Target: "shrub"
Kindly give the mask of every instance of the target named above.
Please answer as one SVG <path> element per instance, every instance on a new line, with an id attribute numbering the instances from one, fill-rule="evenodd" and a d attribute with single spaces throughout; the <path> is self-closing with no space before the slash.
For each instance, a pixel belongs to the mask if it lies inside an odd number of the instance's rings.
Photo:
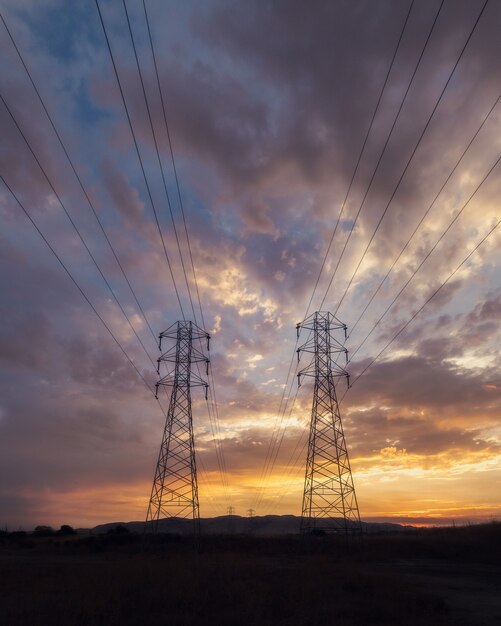
<path id="1" fill-rule="evenodd" d="M 43 537 L 53 536 L 55 533 L 52 527 L 43 525 L 37 525 L 34 530 L 33 535 Z"/>

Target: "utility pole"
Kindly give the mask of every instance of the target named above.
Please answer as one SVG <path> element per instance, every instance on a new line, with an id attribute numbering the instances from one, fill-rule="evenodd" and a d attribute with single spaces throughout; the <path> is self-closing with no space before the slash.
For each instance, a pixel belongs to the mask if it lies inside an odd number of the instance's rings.
<path id="1" fill-rule="evenodd" d="M 159 520 L 163 518 L 192 518 L 194 523 L 194 534 L 198 536 L 200 528 L 198 489 L 192 416 L 191 387 L 203 386 L 207 398 L 208 382 L 192 371 L 192 363 L 205 363 L 207 376 L 209 361 L 207 354 L 202 351 L 203 344 L 202 340 L 206 340 L 206 349 L 208 354 L 210 335 L 191 321 L 182 320 L 172 325 L 159 335 L 159 350 L 162 351 L 162 340 L 168 340 L 171 345 L 158 359 L 157 372 L 160 376 L 160 367 L 163 362 L 167 368 L 167 372 L 156 384 L 156 397 L 159 387 L 171 387 L 171 395 L 146 518 L 145 531 L 157 532 Z M 195 347 L 194 340 L 200 340 L 201 350 Z"/>
<path id="2" fill-rule="evenodd" d="M 329 312 L 316 312 L 297 325 L 298 339 L 301 329 L 310 331 L 307 341 L 297 349 L 299 363 L 301 353 L 312 353 L 311 362 L 298 373 L 298 386 L 304 376 L 314 378 L 313 401 L 310 428 L 300 529 L 302 534 L 310 534 L 316 532 L 352 533 L 362 531 L 358 506 L 335 387 L 335 380 L 346 377 L 349 387 L 349 375 L 343 367 L 337 364 L 337 359 L 343 354 L 348 362 L 346 347 L 335 337 L 341 332 L 346 336 L 347 327 Z"/>

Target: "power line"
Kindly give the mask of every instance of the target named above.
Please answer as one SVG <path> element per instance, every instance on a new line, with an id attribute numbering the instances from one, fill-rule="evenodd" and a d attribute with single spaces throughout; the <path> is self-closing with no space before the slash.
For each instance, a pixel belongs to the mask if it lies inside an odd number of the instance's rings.
<path id="1" fill-rule="evenodd" d="M 113 68 L 126 114 L 133 141 L 140 165 L 141 170 L 152 209 L 154 214 L 155 220 L 160 237 L 164 254 L 171 277 L 176 295 L 183 319 L 185 319 L 185 315 L 171 264 L 167 251 L 166 246 L 158 218 L 150 187 L 147 178 L 143 162 L 129 112 L 124 93 L 111 47 L 106 28 L 99 4 L 99 0 L 95 0 L 96 5 L 100 21 L 102 27 Z"/>
<path id="2" fill-rule="evenodd" d="M 168 141 L 179 203 L 184 226 L 184 230 L 186 238 L 199 308 L 203 327 L 205 328 L 206 324 L 202 306 L 190 239 L 187 224 L 183 201 L 181 192 L 172 142 L 167 118 L 164 98 L 158 68 L 149 19 L 145 0 L 142 1 L 143 7 L 152 57 L 154 66 L 156 81 L 159 94 L 165 129 Z M 221 441 L 220 422 L 215 383 L 212 367 L 211 363 L 209 366 L 209 378 L 212 384 L 209 391 L 214 413 L 216 430 L 219 438 L 219 453 L 224 472 L 226 472 L 226 466 Z M 208 412 L 210 413 L 209 403 L 208 405 Z"/>
<path id="3" fill-rule="evenodd" d="M 368 195 L 371 186 L 397 122 L 419 66 L 440 14 L 444 1 L 442 0 L 414 70 L 400 106 L 380 155 L 352 227 L 347 238 L 319 308 L 321 309 L 324 303 L 333 282 L 335 275 L 354 229 L 362 208 Z M 336 314 L 343 301 L 346 294 L 352 283 L 369 247 L 373 240 L 397 190 L 419 145 L 444 94 L 469 42 L 486 7 L 488 0 L 486 0 L 480 12 L 468 37 L 435 105 L 412 153 L 405 167 L 375 230 L 343 295 L 337 306 L 334 314 Z M 312 304 L 313 294 L 308 307 Z M 293 401 L 293 406 L 297 395 L 297 391 Z M 319 279 L 318 278 L 314 290 L 315 291 Z M 275 454 L 275 461 L 278 453 L 278 450 Z M 336 224 L 334 235 L 338 225 Z M 284 433 L 282 433 L 282 441 Z"/>
<path id="4" fill-rule="evenodd" d="M 479 248 L 501 224 L 501 220 L 499 220 L 487 233 L 465 258 L 447 278 L 430 296 L 425 302 L 400 329 L 386 345 L 380 351 L 376 356 L 362 371 L 353 381 L 350 387 L 354 385 L 380 357 L 386 350 L 400 335 L 422 311 L 427 305 L 454 276 Z M 346 392 L 341 399 L 340 402 L 345 398 Z"/>
<path id="5" fill-rule="evenodd" d="M 178 196 L 180 208 L 183 220 L 185 234 L 188 247 L 191 264 L 196 291 L 200 312 L 203 327 L 205 328 L 205 322 L 201 302 L 198 284 L 192 252 L 190 238 L 188 232 L 184 208 L 177 171 L 173 148 L 166 113 L 166 109 L 164 101 L 163 92 L 161 85 L 153 42 L 148 14 L 145 0 L 142 0 L 151 52 L 153 60 L 157 85 L 159 92 L 164 121 L 169 147 Z"/>
<path id="6" fill-rule="evenodd" d="M 402 100 L 399 107 L 382 150 L 377 161 L 367 188 L 354 220 L 344 244 L 333 272 L 325 294 L 319 307 L 321 309 L 333 282 L 335 276 L 355 228 L 357 222 L 379 167 L 388 145 L 394 129 L 399 118 L 416 74 L 440 14 L 445 0 L 442 0 L 420 54 Z"/>
<path id="7" fill-rule="evenodd" d="M 345 298 L 359 269 L 390 206 L 414 156 L 423 138 L 446 91 L 473 34 L 487 5 L 488 0 L 485 0 L 484 4 L 456 61 L 442 90 L 438 99 L 434 106 L 430 115 L 409 158 L 382 214 L 371 237 L 368 242 L 352 276 L 339 302 L 336 307 L 334 314 L 336 314 Z M 327 296 L 327 291 L 321 304 L 322 306 Z"/>
<path id="8" fill-rule="evenodd" d="M 468 261 L 473 255 L 501 224 L 501 220 L 498 221 L 477 244 L 473 249 L 446 279 L 428 298 L 424 303 L 400 329 L 369 364 L 357 376 L 350 385 L 350 389 L 367 371 L 422 311 L 429 303 L 446 285 L 454 276 Z M 294 467 L 305 448 L 307 444 L 307 439 L 303 444 L 299 450 L 298 454 L 295 456 L 297 450 L 307 431 L 303 431 L 295 447 L 286 464 L 289 468 L 288 477 L 292 474 Z M 279 499 L 274 505 L 272 511 L 275 509 L 279 501 L 288 491 L 291 481 L 289 481 Z M 348 389 L 340 399 L 339 404 L 343 401 L 348 392 Z"/>
<path id="9" fill-rule="evenodd" d="M 208 497 L 210 501 L 209 505 L 211 508 L 213 514 L 217 515 L 218 513 L 214 503 L 214 494 L 210 486 L 210 481 L 208 471 L 203 463 L 202 458 L 200 454 L 196 452 L 195 457 L 196 455 L 197 470 L 199 474 L 205 479 L 202 482 L 203 485 L 205 481 L 205 489 Z"/>
<path id="10" fill-rule="evenodd" d="M 47 110 L 45 105 L 42 100 L 38 90 L 35 85 L 30 73 L 29 73 L 28 69 L 25 64 L 14 41 L 8 30 L 10 36 L 24 66 L 29 76 L 33 86 L 49 119 L 58 139 L 59 139 L 61 145 L 63 149 L 78 180 L 88 202 L 91 207 L 100 226 L 111 248 L 123 274 L 128 284 L 131 289 L 140 309 L 142 312 L 146 322 L 151 331 L 154 338 L 156 338 L 146 317 L 141 307 L 125 274 L 116 254 L 115 253 L 107 236 L 98 217 L 86 191 L 79 176 L 78 175 L 74 166 L 65 147 L 57 130 Z M 155 365 L 151 359 L 151 357 L 149 357 L 153 365 Z M 6 27 L 7 29 L 7 26 L 2 18 Z M 177 234 L 176 237 L 177 239 Z M 189 285 L 188 288 L 189 290 Z M 192 308 L 193 310 L 193 305 Z"/>
<path id="11" fill-rule="evenodd" d="M 415 1 L 411 0 L 405 19 L 403 24 L 382 86 L 363 141 L 349 185 L 347 190 L 333 231 L 325 254 L 310 298 L 303 319 L 307 317 L 317 288 L 328 257 L 348 198 L 362 159 L 363 154 L 374 124 L 394 63 L 398 53 L 409 18 Z M 279 417 L 278 424 L 274 429 L 268 448 L 260 481 L 262 483 L 266 475 L 270 473 L 269 469 L 271 450 L 276 444 L 277 437 L 283 422 L 283 416 L 287 410 L 288 398 L 282 413 L 282 408 L 285 398 L 288 383 L 295 357 L 298 340 L 296 340 L 288 370 L 286 381 L 280 402 L 278 414 Z M 289 396 L 292 390 L 294 376 L 291 381 Z M 275 461 L 280 447 L 280 443 L 275 454 Z M 283 432 L 280 441 L 281 442 L 283 438 Z M 274 460 L 271 466 L 271 469 L 274 465 Z"/>
<path id="12" fill-rule="evenodd" d="M 143 1 L 143 6 L 148 33 L 148 37 L 153 60 L 157 84 L 159 93 L 165 128 L 168 140 L 171 157 L 185 233 L 200 312 L 203 327 L 205 328 L 205 323 L 196 274 L 180 187 L 167 118 L 156 58 L 146 6 Z M 197 323 L 197 318 L 194 308 L 193 301 L 184 263 L 183 256 L 173 214 L 172 207 L 166 184 L 164 172 L 160 157 L 159 150 L 145 87 L 143 79 L 125 0 L 123 0 L 124 7 L 143 93 L 145 101 L 163 183 L 182 266 L 188 294 L 195 322 Z M 215 448 L 222 479 L 225 484 L 226 466 L 222 448 L 219 420 L 219 415 L 214 378 L 211 364 L 209 364 L 209 378 L 211 385 L 209 389 L 210 399 L 212 406 L 212 415 L 208 397 L 207 407 L 211 429 L 215 428 L 217 439 L 213 429 Z"/>
<path id="13" fill-rule="evenodd" d="M 147 112 L 147 115 L 154 143 L 158 163 L 171 219 L 172 226 L 176 241 L 189 299 L 194 318 L 195 324 L 197 321 L 189 284 L 187 277 L 183 256 L 178 235 L 167 185 L 156 136 L 147 95 L 138 56 L 127 7 L 125 0 L 122 0 L 123 4 L 134 55 Z"/>
<path id="14" fill-rule="evenodd" d="M 415 0 L 411 0 L 406 16 L 405 20 L 403 25 L 388 69 L 375 107 L 357 159 L 355 167 L 334 228 L 325 254 L 303 319 L 307 317 L 317 288 L 328 257 L 348 198 L 357 173 L 368 140 L 373 127 L 376 116 L 394 64 Z"/>
<path id="15" fill-rule="evenodd" d="M 135 60 L 147 113 L 156 153 L 158 165 L 160 170 L 164 190 L 171 219 L 173 229 L 181 262 L 184 277 L 189 300 L 195 323 L 198 323 L 197 317 L 195 311 L 189 283 L 187 275 L 179 238 L 175 222 L 171 203 L 162 162 L 160 155 L 157 139 L 143 77 L 130 20 L 125 0 L 123 0 L 123 4 L 127 23 Z M 212 417 L 208 408 L 209 414 L 209 420 L 213 429 Z M 218 459 L 218 463 L 220 463 L 219 455 L 219 451 L 216 445 L 216 451 Z M 221 477 L 224 471 L 220 465 Z M 196 366 L 199 371 L 199 365 L 197 362 Z"/>
<path id="16" fill-rule="evenodd" d="M 50 123 L 61 146 L 66 157 L 74 173 L 88 203 L 112 252 L 119 267 L 125 279 L 149 329 L 154 339 L 156 340 L 155 334 L 154 334 L 150 324 L 129 280 L 107 234 L 90 198 L 77 171 L 62 139 L 46 106 L 27 66 L 13 37 L 3 17 L 0 12 L 0 16 L 8 34 L 26 72 Z M 141 341 L 141 344 L 152 364 L 155 365 L 146 350 Z M 184 270 L 184 263 L 182 257 L 181 249 L 180 251 L 181 260 Z M 176 238 L 179 247 L 179 242 L 176 231 Z M 189 291 L 189 285 L 187 281 L 187 287 Z M 212 428 L 212 419 L 210 416 L 211 424 Z M 194 310 L 192 304 L 192 309 L 195 316 Z M 175 229 L 175 225 L 173 221 L 174 230 Z M 173 218 L 171 210 L 171 217 Z M 185 222 L 185 229 L 187 228 Z M 163 169 L 162 171 L 162 177 L 163 175 Z M 165 178 L 164 180 L 164 186 L 165 184 Z M 170 201 L 169 204 L 169 209 L 170 208 Z M 191 250 L 190 252 L 190 258 L 191 256 Z M 125 314 L 122 308 L 122 312 Z M 166 186 L 165 188 L 167 194 Z M 168 195 L 167 198 L 169 202 Z M 136 331 L 132 328 L 134 332 Z"/>
<path id="17" fill-rule="evenodd" d="M 220 427 L 220 422 L 216 392 L 211 361 L 209 364 L 209 380 L 213 381 L 209 388 L 209 395 L 212 405 L 213 415 L 216 429 L 217 437 L 213 436 L 216 453 L 219 452 L 219 456 L 222 470 L 223 485 L 226 491 L 228 487 L 226 461 L 223 452 L 223 448 L 221 440 Z M 209 402 L 207 402 L 207 407 L 209 412 Z"/>
<path id="18" fill-rule="evenodd" d="M 2 176 L 0 178 L 3 183 L 31 223 L 63 269 L 102 324 L 115 343 L 119 348 L 144 384 L 147 390 L 155 397 L 155 393 L 145 379 L 134 362 L 128 354 L 123 346 L 98 311 L 90 299 L 81 287 L 62 259 L 57 253 L 54 248 L 43 234 L 41 230 L 17 196 Z M 156 401 L 164 417 L 165 413 L 157 397 Z"/>
<path id="19" fill-rule="evenodd" d="M 499 163 L 501 157 L 499 157 L 469 198 L 425 257 L 404 286 L 384 313 L 376 323 L 368 335 L 364 340 L 352 354 L 349 362 L 352 362 L 354 356 L 359 350 L 378 325 L 383 318 L 390 309 L 418 271 L 456 221 L 485 181 Z M 376 357 L 373 362 L 378 359 L 381 355 L 398 336 L 411 322 L 428 303 L 443 287 L 482 244 L 499 225 L 501 220 L 482 240 L 466 258 L 447 279 L 432 295 L 421 308 L 383 349 Z M 290 464 L 304 434 L 303 433 L 286 464 Z M 297 396 L 297 390 L 289 413 L 290 418 Z M 355 378 L 350 387 L 355 383 L 366 370 L 370 367 L 371 363 L 360 375 Z M 305 442 L 296 459 L 295 463 L 306 446 Z M 285 429 L 282 433 L 282 438 L 279 445 L 281 445 L 285 432 Z M 345 397 L 346 393 L 342 396 L 341 400 Z M 275 462 L 277 456 L 275 453 Z M 492 107 L 489 115 L 494 107 Z"/>
<path id="20" fill-rule="evenodd" d="M 124 278 L 144 319 L 147 326 L 155 342 L 157 339 L 145 313 L 129 280 L 114 248 L 105 230 L 101 220 L 86 190 L 73 162 L 49 112 L 34 81 L 31 73 L 25 61 L 3 16 L 0 11 L 0 17 L 30 81 L 44 111 L 51 125 L 65 155 L 75 175 L 90 208 L 96 220 Z"/>
<path id="21" fill-rule="evenodd" d="M 387 279 L 391 272 L 402 256 L 422 224 L 430 212 L 444 189 L 464 158 L 467 152 L 482 129 L 501 98 L 500 94 L 488 112 L 484 117 L 482 122 L 471 138 L 454 167 L 446 178 L 439 190 L 423 215 L 403 247 L 367 303 L 357 319 L 351 328 L 348 338 L 352 335 L 356 327 Z"/>
<path id="22" fill-rule="evenodd" d="M 299 386 L 296 386 L 296 388 L 289 410 L 286 423 L 283 427 L 279 436 L 278 443 L 275 448 L 272 458 L 271 465 L 268 475 L 270 475 L 274 468 L 285 436 L 287 421 L 291 418 L 295 405 L 299 391 Z M 293 451 L 289 460 L 285 465 L 288 466 L 305 433 L 306 435 L 306 430 L 304 430 L 299 439 Z M 264 496 L 264 491 L 262 491 L 255 506 L 260 504 Z M 287 410 L 287 405 L 289 404 L 290 396 L 284 409 L 283 417 L 285 417 L 285 413 Z M 307 439 L 299 453 L 300 455 L 307 445 Z M 311 335 L 310 331 L 307 341 L 308 341 Z M 292 392 L 292 385 L 290 390 Z"/>
<path id="23" fill-rule="evenodd" d="M 0 99 L 9 114 L 25 143 L 39 167 L 44 177 L 58 201 L 63 210 L 84 247 L 110 292 L 112 296 L 125 318 L 128 324 L 154 368 L 155 364 L 145 346 L 131 322 L 126 312 L 114 292 L 109 282 L 105 276 L 92 252 L 88 246 L 58 193 L 23 131 L 19 125 L 12 111 L 2 95 L 0 93 Z"/>
<path id="24" fill-rule="evenodd" d="M 183 270 L 188 296 L 196 324 L 197 320 L 185 267 L 183 256 L 177 231 L 160 154 L 148 99 L 140 65 L 127 7 L 125 0 L 123 0 L 123 4 L 134 55 L 138 72 L 151 130 L 168 206 Z M 207 398 L 207 407 L 210 425 L 213 434 L 218 464 L 220 468 L 222 483 L 226 489 L 225 466 L 221 446 L 217 444 L 215 432 L 219 431 L 217 405 L 212 398 L 214 392 L 210 388 L 210 396 L 214 407 L 213 415 Z M 111 49 L 98 1 L 96 1 L 99 13 L 119 87 L 129 124 L 145 179 L 149 191 L 148 185 L 130 117 Z M 164 252 L 167 253 L 154 204 L 150 194 L 153 209 L 157 223 L 157 227 L 164 247 Z M 166 256 L 174 283 L 183 318 L 185 317 L 169 260 Z M 214 380 L 211 367 L 209 376 L 212 383 L 211 387 L 214 387 Z M 188 233 L 186 223 L 184 219 L 186 234 Z M 166 123 L 166 116 L 164 110 L 164 118 Z M 192 255 L 190 251 L 190 257 L 193 263 Z M 199 299 L 199 305 L 201 310 L 201 304 Z"/>
<path id="25" fill-rule="evenodd" d="M 401 102 L 378 160 L 359 208 L 333 272 L 328 286 L 319 308 L 320 310 L 324 303 L 340 264 L 359 217 L 364 204 L 389 142 L 406 100 L 412 84 L 440 14 L 445 0 L 442 0 L 434 19 L 412 74 L 403 98 Z M 395 54 L 396 55 L 412 6 L 411 4 L 408 12 Z M 391 65 L 385 83 L 386 84 L 391 69 Z M 345 200 L 346 203 L 348 195 L 347 193 Z M 377 108 L 374 113 L 374 118 L 377 111 Z M 310 305 L 313 298 L 310 298 Z M 393 66 L 394 57 L 391 64 Z M 294 401 L 297 396 L 297 390 Z M 381 91 L 380 100 L 382 95 Z M 337 229 L 337 223 L 335 229 Z"/>
<path id="26" fill-rule="evenodd" d="M 307 430 L 304 429 L 296 443 L 293 451 L 285 465 L 287 469 L 284 479 L 284 485 L 281 489 L 278 497 L 270 508 L 267 510 L 270 515 L 274 513 L 284 496 L 290 493 L 291 487 L 294 481 L 298 480 L 303 473 L 304 475 L 304 468 L 302 464 L 299 468 L 296 465 L 303 455 L 308 443 Z"/>
<path id="27" fill-rule="evenodd" d="M 147 389 L 154 395 L 154 393 L 141 373 L 136 365 L 100 314 L 87 295 L 80 286 L 64 262 L 44 235 L 30 214 L 21 202 L 15 193 L 2 176 L 0 178 L 10 193 L 45 243 L 85 300 L 99 319 L 115 343 L 122 352 L 139 377 L 143 382 Z"/>
<path id="28" fill-rule="evenodd" d="M 493 171 L 501 160 L 501 155 L 491 167 L 487 173 L 471 194 L 468 199 L 457 213 L 429 251 L 423 258 L 420 263 L 386 309 L 373 326 L 370 331 L 352 354 L 350 360 L 353 360 L 354 355 L 358 352 L 380 323 L 390 310 L 406 288 L 442 240 L 462 214 L 465 209 Z"/>

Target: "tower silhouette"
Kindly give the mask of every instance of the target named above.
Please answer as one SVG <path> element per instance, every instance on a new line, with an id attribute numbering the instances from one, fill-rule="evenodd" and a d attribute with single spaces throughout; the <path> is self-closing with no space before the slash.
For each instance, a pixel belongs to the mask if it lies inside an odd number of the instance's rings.
<path id="1" fill-rule="evenodd" d="M 199 510 L 198 489 L 192 416 L 191 387 L 204 386 L 207 397 L 208 384 L 201 376 L 193 371 L 192 365 L 201 362 L 206 364 L 206 375 L 208 375 L 209 360 L 202 350 L 195 347 L 194 340 L 200 340 L 200 348 L 204 347 L 202 340 L 206 340 L 207 353 L 209 349 L 210 335 L 191 321 L 178 321 L 159 335 L 159 349 L 162 350 L 162 340 L 170 340 L 171 347 L 158 358 L 158 375 L 162 363 L 167 365 L 167 373 L 156 383 L 156 395 L 160 386 L 172 387 L 167 415 L 147 512 L 145 529 L 151 532 L 156 532 L 160 518 L 192 518 L 194 522 L 194 533 L 199 534 Z"/>
<path id="2" fill-rule="evenodd" d="M 298 382 L 300 386 L 302 377 L 314 377 L 314 387 L 301 519 L 301 533 L 306 534 L 314 532 L 360 532 L 361 526 L 358 506 L 335 387 L 335 380 L 344 377 L 349 381 L 349 375 L 343 367 L 337 364 L 337 359 L 344 353 L 347 361 L 347 350 L 335 336 L 342 330 L 345 340 L 347 327 L 329 312 L 316 312 L 297 325 L 298 339 L 301 329 L 309 330 L 308 340 L 297 350 L 299 362 L 301 352 L 309 353 L 313 355 L 310 363 L 298 373 Z"/>

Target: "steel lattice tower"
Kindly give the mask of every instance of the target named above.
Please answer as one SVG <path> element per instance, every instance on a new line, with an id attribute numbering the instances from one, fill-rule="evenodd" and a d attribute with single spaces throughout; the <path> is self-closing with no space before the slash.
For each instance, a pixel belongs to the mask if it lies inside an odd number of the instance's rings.
<path id="1" fill-rule="evenodd" d="M 192 371 L 192 364 L 201 362 L 206 364 L 206 375 L 208 375 L 209 359 L 201 350 L 195 347 L 194 340 L 200 340 L 200 347 L 204 346 L 201 340 L 205 340 L 208 352 L 210 335 L 191 321 L 179 321 L 159 335 L 159 349 L 162 350 L 162 340 L 167 339 L 174 343 L 158 360 L 158 375 L 162 363 L 167 364 L 167 374 L 156 383 L 156 395 L 160 386 L 172 387 L 167 415 L 148 508 L 145 529 L 151 521 L 149 531 L 156 532 L 160 518 L 194 518 L 194 534 L 199 533 L 199 510 L 198 489 L 192 416 L 191 387 L 203 386 L 207 395 L 208 384 L 201 376 Z"/>
<path id="2" fill-rule="evenodd" d="M 342 423 L 336 393 L 335 380 L 346 376 L 349 386 L 349 376 L 345 369 L 336 362 L 340 355 L 344 353 L 347 361 L 347 350 L 335 336 L 339 331 L 343 331 L 345 340 L 347 327 L 329 312 L 316 312 L 297 325 L 298 339 L 301 328 L 310 331 L 309 338 L 298 350 L 298 362 L 302 351 L 313 354 L 312 362 L 298 373 L 298 384 L 301 385 L 301 378 L 305 376 L 314 378 L 314 388 L 301 520 L 301 533 L 306 534 L 317 531 L 350 533 L 361 531 L 360 517 Z"/>

